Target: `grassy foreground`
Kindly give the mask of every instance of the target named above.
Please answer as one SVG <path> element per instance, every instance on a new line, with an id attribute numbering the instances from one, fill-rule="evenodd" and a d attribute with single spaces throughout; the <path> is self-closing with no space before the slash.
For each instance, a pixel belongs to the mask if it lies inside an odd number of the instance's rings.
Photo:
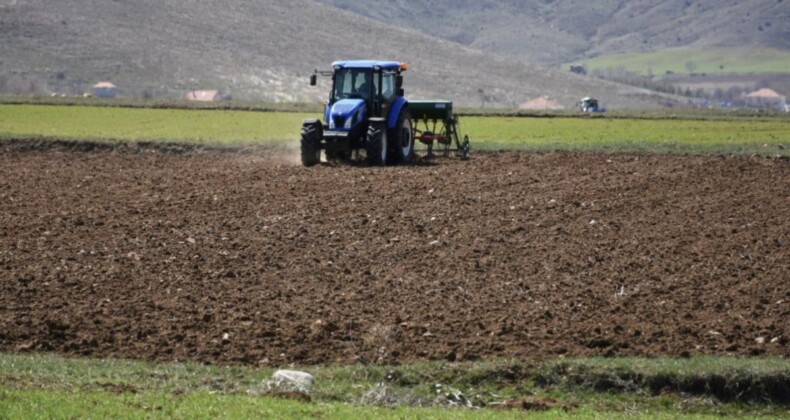
<path id="1" fill-rule="evenodd" d="M 0 354 L 0 418 L 70 418 L 75 417 L 130 418 L 249 418 L 272 417 L 384 418 L 512 418 L 529 414 L 544 418 L 597 418 L 630 417 L 671 418 L 682 415 L 694 418 L 776 416 L 790 415 L 790 403 L 784 395 L 790 383 L 790 361 L 779 359 L 694 358 L 690 359 L 587 359 L 534 362 L 505 361 L 469 363 L 433 362 L 399 366 L 305 367 L 317 380 L 307 392 L 286 392 L 294 389 L 277 388 L 267 381 L 274 370 L 235 366 L 219 367 L 187 363 L 155 363 L 121 360 L 70 359 L 52 355 L 20 355 Z"/>
<path id="2" fill-rule="evenodd" d="M 533 118 L 513 116 L 463 116 L 461 120 L 461 132 L 470 135 L 473 150 L 491 150 L 498 149 L 539 151 L 568 150 L 611 152 L 684 153 L 728 153 L 786 155 L 790 154 L 790 118 L 779 117 L 755 119 L 673 119 L 585 118 L 558 117 L 548 118 Z M 320 117 L 315 113 L 281 112 L 256 112 L 236 110 L 204 110 L 28 105 L 0 105 L 0 138 L 52 138 L 72 140 L 109 141 L 171 141 L 227 146 L 262 145 L 285 147 L 297 145 L 302 119 Z M 424 124 L 420 123 L 417 128 L 425 129 Z"/>

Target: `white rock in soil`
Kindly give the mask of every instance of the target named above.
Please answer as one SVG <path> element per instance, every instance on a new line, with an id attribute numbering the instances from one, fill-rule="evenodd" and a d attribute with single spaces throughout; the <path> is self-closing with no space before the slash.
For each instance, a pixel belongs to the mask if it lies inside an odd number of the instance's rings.
<path id="1" fill-rule="evenodd" d="M 313 384 L 314 378 L 311 374 L 305 372 L 288 370 L 278 370 L 273 374 L 272 379 L 279 382 L 283 382 L 292 384 L 302 389 L 306 390 Z"/>

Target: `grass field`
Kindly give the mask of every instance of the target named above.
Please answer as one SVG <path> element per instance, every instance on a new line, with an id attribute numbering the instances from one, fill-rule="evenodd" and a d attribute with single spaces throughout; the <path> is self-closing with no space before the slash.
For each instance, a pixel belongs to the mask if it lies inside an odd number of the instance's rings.
<path id="1" fill-rule="evenodd" d="M 786 149 L 780 149 L 778 145 L 790 142 L 790 121 L 748 121 L 674 120 L 662 119 L 658 120 L 591 118 L 490 118 L 472 117 L 463 119 L 464 124 L 479 149 L 496 148 L 537 150 L 556 149 L 564 150 L 568 149 L 589 151 L 618 152 L 626 151 L 630 152 L 729 153 L 784 153 Z"/>
<path id="2" fill-rule="evenodd" d="M 707 49 L 703 51 L 680 49 L 671 49 L 646 53 L 633 53 L 605 55 L 581 62 L 588 71 L 625 69 L 631 72 L 646 75 L 652 74 L 658 76 L 664 75 L 668 71 L 680 74 L 696 73 L 715 74 L 745 74 L 786 73 L 790 72 L 790 53 L 786 51 L 762 48 L 764 49 Z M 568 68 L 569 63 L 562 68 Z"/>
<path id="3" fill-rule="evenodd" d="M 512 116 L 466 116 L 461 118 L 463 132 L 471 136 L 473 149 L 480 150 L 502 149 L 544 151 L 551 150 L 571 150 L 617 152 L 704 153 L 751 153 L 773 155 L 787 155 L 790 141 L 790 119 L 781 116 L 772 118 L 702 119 L 689 120 L 664 118 L 656 119 L 610 118 L 605 117 L 585 118 L 568 117 L 536 118 Z M 259 112 L 232 110 L 147 109 L 37 105 L 0 105 L 0 138 L 49 138 L 103 141 L 169 141 L 231 146 L 260 145 L 296 146 L 302 119 L 320 117 L 315 113 L 283 112 Z"/>
<path id="4" fill-rule="evenodd" d="M 258 112 L 242 111 L 165 109 L 55 106 L 15 105 L 1 105 L 0 110 L 0 136 L 23 136 L 86 140 L 163 141 L 194 142 L 206 144 L 233 145 L 268 143 L 298 139 L 302 119 L 317 115 L 285 112 Z"/>
<path id="5" fill-rule="evenodd" d="M 154 363 L 119 360 L 68 359 L 50 355 L 0 355 L 0 418 L 67 418 L 91 416 L 118 418 L 230 418 L 293 417 L 364 418 L 522 418 L 523 410 L 492 410 L 502 403 L 526 398 L 530 401 L 540 401 L 551 406 L 532 414 L 540 418 L 601 418 L 624 417 L 672 418 L 680 414 L 693 418 L 779 416 L 788 415 L 787 406 L 758 400 L 772 395 L 764 390 L 790 377 L 790 362 L 777 359 L 694 358 L 690 359 L 592 359 L 524 363 L 517 361 L 482 362 L 458 364 L 439 362 L 402 366 L 307 367 L 317 380 L 309 392 L 309 402 L 283 398 L 264 385 L 274 370 L 234 366 L 220 367 L 178 363 Z M 725 401 L 715 392 L 714 382 L 739 395 L 734 401 Z M 664 380 L 667 385 L 658 393 L 649 389 L 649 383 Z M 758 382 L 767 378 L 777 382 Z"/>

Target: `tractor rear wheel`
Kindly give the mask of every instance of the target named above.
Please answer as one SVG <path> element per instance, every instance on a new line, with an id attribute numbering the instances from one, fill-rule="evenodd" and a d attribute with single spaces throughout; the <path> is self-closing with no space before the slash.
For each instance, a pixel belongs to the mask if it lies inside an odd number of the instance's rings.
<path id="1" fill-rule="evenodd" d="M 367 159 L 369 164 L 377 166 L 382 166 L 386 165 L 388 157 L 387 131 L 386 122 L 384 121 L 371 121 L 368 128 L 366 145 Z"/>
<path id="2" fill-rule="evenodd" d="M 306 123 L 302 125 L 301 136 L 301 156 L 302 164 L 306 167 L 310 167 L 319 163 L 321 150 L 320 144 L 322 135 L 320 125 L 313 123 Z"/>
<path id="3" fill-rule="evenodd" d="M 412 162 L 414 155 L 414 134 L 411 116 L 408 110 L 404 109 L 400 114 L 397 123 L 393 132 L 393 139 L 395 151 L 395 157 L 396 163 L 409 164 Z"/>

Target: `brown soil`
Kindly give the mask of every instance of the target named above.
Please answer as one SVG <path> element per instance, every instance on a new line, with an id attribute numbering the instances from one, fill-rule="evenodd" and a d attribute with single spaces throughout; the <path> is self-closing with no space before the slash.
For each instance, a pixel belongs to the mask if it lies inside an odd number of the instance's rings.
<path id="1" fill-rule="evenodd" d="M 469 161 L 446 160 L 407 167 L 375 168 L 353 166 L 302 168 L 287 158 L 262 154 L 161 150 L 155 147 L 93 148 L 54 147 L 44 150 L 19 142 L 0 148 L 0 351 L 51 351 L 75 355 L 269 365 L 360 362 L 391 363 L 430 359 L 463 360 L 502 357 L 549 357 L 557 355 L 674 355 L 721 354 L 790 356 L 790 183 L 790 165 L 787 159 L 573 154 L 479 154 Z"/>

